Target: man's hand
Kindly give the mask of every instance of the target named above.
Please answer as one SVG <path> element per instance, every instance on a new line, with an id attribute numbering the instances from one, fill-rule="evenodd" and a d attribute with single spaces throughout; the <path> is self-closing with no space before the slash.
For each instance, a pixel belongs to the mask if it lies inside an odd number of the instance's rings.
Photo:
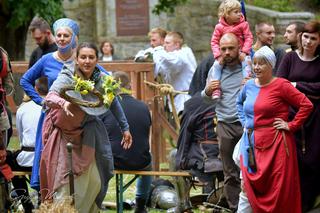
<path id="1" fill-rule="evenodd" d="M 239 59 L 241 62 L 245 60 L 246 54 L 242 52 L 239 54 Z"/>
<path id="2" fill-rule="evenodd" d="M 242 82 L 242 86 L 246 84 L 246 82 L 252 78 L 252 75 L 249 76 L 244 78 Z"/>
<path id="3" fill-rule="evenodd" d="M 213 91 L 219 88 L 220 88 L 220 81 L 218 80 L 212 80 L 210 83 L 209 81 L 205 89 L 205 92 L 207 96 L 212 96 Z"/>
<path id="4" fill-rule="evenodd" d="M 121 146 L 125 149 L 129 149 L 131 147 L 132 143 L 132 138 L 131 133 L 127 130 L 128 131 L 124 131 L 123 134 L 123 138 L 121 142 Z"/>
<path id="5" fill-rule="evenodd" d="M 224 66 L 224 58 L 221 56 L 220 56 L 216 59 L 222 67 L 223 64 Z"/>

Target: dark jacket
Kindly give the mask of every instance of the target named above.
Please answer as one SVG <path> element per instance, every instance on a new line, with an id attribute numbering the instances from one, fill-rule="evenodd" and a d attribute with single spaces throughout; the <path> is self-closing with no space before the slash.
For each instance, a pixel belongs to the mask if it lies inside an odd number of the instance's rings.
<path id="1" fill-rule="evenodd" d="M 204 172 L 204 156 L 201 151 L 199 142 L 204 141 L 216 141 L 215 125 L 214 120 L 215 115 L 213 103 L 208 103 L 198 94 L 189 99 L 185 104 L 184 111 L 182 115 L 181 124 L 180 134 L 178 139 L 176 161 L 177 169 L 190 170 L 196 170 L 202 173 Z M 218 148 L 218 144 L 202 144 L 204 150 L 208 158 L 217 158 L 219 152 Z"/>
<path id="2" fill-rule="evenodd" d="M 43 49 L 39 47 L 38 47 L 34 50 L 33 51 L 30 57 L 29 64 L 29 68 L 33 66 L 42 56 L 48 53 L 53 52 L 57 50 L 57 46 L 56 43 L 53 43 L 47 46 L 47 47 Z"/>
<path id="3" fill-rule="evenodd" d="M 128 121 L 133 141 L 131 148 L 127 150 L 123 149 L 121 145 L 122 135 L 121 131 L 112 113 L 108 111 L 106 116 L 102 119 L 108 132 L 109 139 L 111 143 L 114 160 L 114 165 L 116 169 L 129 170 L 139 170 L 144 168 L 151 163 L 151 155 L 149 151 L 149 137 L 151 122 L 151 118 L 149 110 L 146 104 L 138 100 L 127 94 L 123 94 L 119 100 Z"/>
<path id="4" fill-rule="evenodd" d="M 195 94 L 198 92 L 202 91 L 205 87 L 208 73 L 214 62 L 213 54 L 211 52 L 210 55 L 206 58 L 198 65 L 194 74 L 192 80 L 190 84 L 189 91 L 189 95 L 193 96 Z"/>

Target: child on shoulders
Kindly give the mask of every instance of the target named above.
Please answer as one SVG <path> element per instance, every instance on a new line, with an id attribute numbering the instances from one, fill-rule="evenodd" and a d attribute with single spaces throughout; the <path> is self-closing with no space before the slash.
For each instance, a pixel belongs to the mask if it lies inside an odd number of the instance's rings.
<path id="1" fill-rule="evenodd" d="M 250 30 L 249 23 L 245 19 L 241 11 L 241 3 L 237 0 L 224 0 L 219 7 L 219 23 L 215 27 L 211 40 L 211 46 L 215 60 L 215 61 L 208 74 L 207 81 L 220 80 L 222 70 L 224 63 L 221 57 L 219 43 L 220 39 L 224 33 L 234 33 L 237 37 L 239 41 L 241 53 L 238 55 L 242 65 L 243 75 L 244 78 L 249 77 L 251 73 L 251 60 L 250 53 L 252 46 L 253 42 L 253 38 L 252 34 Z M 218 89 L 219 90 L 215 90 L 212 96 L 213 99 L 220 98 L 222 92 Z"/>

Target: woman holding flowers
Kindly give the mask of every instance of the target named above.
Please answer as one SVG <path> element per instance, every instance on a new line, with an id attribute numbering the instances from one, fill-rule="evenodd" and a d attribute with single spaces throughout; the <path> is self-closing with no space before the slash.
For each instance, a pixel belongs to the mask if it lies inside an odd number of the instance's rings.
<path id="1" fill-rule="evenodd" d="M 106 193 L 109 179 L 112 177 L 113 161 L 111 147 L 105 127 L 99 116 L 104 114 L 110 106 L 110 109 L 117 119 L 123 133 L 122 145 L 126 149 L 130 148 L 132 140 L 128 124 L 117 98 L 113 98 L 113 100 L 108 100 L 107 97 L 114 96 L 117 85 L 114 83 L 110 84 L 111 78 L 97 68 L 98 56 L 98 48 L 93 44 L 85 42 L 79 45 L 76 54 L 76 65 L 73 67 L 64 67 L 50 89 L 49 93 L 45 99 L 45 104 L 49 108 L 44 123 L 43 130 L 43 152 L 40 165 L 40 174 L 41 192 L 42 200 L 52 200 L 56 201 L 68 195 L 69 195 L 69 187 L 67 153 L 66 144 L 69 142 L 73 144 L 73 148 L 72 155 L 73 159 L 72 170 L 75 176 L 74 185 L 75 183 L 75 206 L 78 211 L 84 213 L 98 212 Z M 92 103 L 97 100 L 94 91 L 98 91 L 103 94 L 104 104 L 98 107 L 90 107 L 78 104 L 73 100 L 84 101 L 88 101 Z M 75 86 L 74 91 L 68 91 L 64 93 L 65 89 L 71 85 Z"/>

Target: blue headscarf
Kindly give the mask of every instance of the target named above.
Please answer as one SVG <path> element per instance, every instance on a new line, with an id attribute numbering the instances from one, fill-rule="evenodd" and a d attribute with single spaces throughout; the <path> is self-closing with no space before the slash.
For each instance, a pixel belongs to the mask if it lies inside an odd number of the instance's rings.
<path id="1" fill-rule="evenodd" d="M 71 19 L 67 18 L 60 18 L 62 19 L 58 19 L 53 25 L 54 33 L 56 35 L 58 29 L 63 28 L 68 28 L 71 30 L 72 34 L 71 42 L 67 45 L 64 47 L 60 47 L 58 43 L 57 45 L 60 52 L 64 53 L 68 51 L 72 48 L 75 48 L 77 44 L 76 41 L 76 36 L 80 35 L 79 34 L 79 27 L 78 23 Z"/>

